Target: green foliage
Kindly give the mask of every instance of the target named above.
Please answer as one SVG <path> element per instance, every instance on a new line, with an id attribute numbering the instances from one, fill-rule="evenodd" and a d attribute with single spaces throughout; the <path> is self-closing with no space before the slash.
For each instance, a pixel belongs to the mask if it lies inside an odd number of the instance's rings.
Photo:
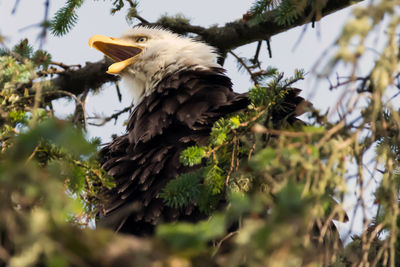
<path id="1" fill-rule="evenodd" d="M 295 20 L 302 16 L 307 5 L 312 8 L 314 13 L 319 14 L 327 1 L 322 1 L 288 0 L 257 0 L 253 5 L 251 9 L 251 14 L 252 16 L 249 22 L 251 24 L 256 24 L 267 20 L 271 20 L 271 13 L 266 12 L 271 10 L 275 11 L 273 19 L 276 24 L 281 25 L 289 25 L 293 24 Z"/>
<path id="2" fill-rule="evenodd" d="M 249 166 L 256 170 L 260 170 L 262 171 L 270 165 L 272 161 L 277 159 L 276 149 L 270 148 L 268 147 L 262 150 L 254 156 L 252 158 L 250 162 L 249 161 Z"/>
<path id="3" fill-rule="evenodd" d="M 231 124 L 230 121 L 223 118 L 221 118 L 213 125 L 210 136 L 211 142 L 213 145 L 217 145 L 217 146 L 222 144 L 226 141 L 227 137 L 227 136 L 230 132 L 231 128 Z"/>
<path id="4" fill-rule="evenodd" d="M 275 8 L 279 5 L 281 1 L 279 0 L 257 0 L 250 9 L 252 14 L 256 14 L 258 15 Z"/>
<path id="5" fill-rule="evenodd" d="M 48 52 L 41 50 L 34 51 L 32 47 L 26 38 L 18 44 L 13 47 L 11 51 L 4 50 L 4 54 L 0 58 L 1 73 L 0 74 L 0 87 L 5 85 L 5 88 L 12 87 L 5 84 L 7 82 L 15 83 L 17 82 L 22 83 L 26 83 L 35 78 L 34 70 L 39 68 L 43 69 L 47 69 L 51 61 L 51 56 Z"/>
<path id="6" fill-rule="evenodd" d="M 71 231 L 72 224 L 87 226 L 93 220 L 97 212 L 94 208 L 99 196 L 98 191 L 104 187 L 112 187 L 113 183 L 100 167 L 96 157 L 99 140 L 87 141 L 83 130 L 67 122 L 53 118 L 51 103 L 41 103 L 45 86 L 40 81 L 38 72 L 46 69 L 52 57 L 45 51 L 34 51 L 26 39 L 0 57 L 0 213 L 3 218 L 0 223 L 1 247 L 6 254 L 0 253 L 0 266 L 7 262 L 12 266 L 35 266 L 47 262 L 52 263 L 69 262 L 69 258 L 61 251 L 72 249 L 71 245 L 64 241 L 56 233 L 60 231 L 67 233 Z M 47 90 L 54 90 L 50 86 Z"/>
<path id="7" fill-rule="evenodd" d="M 13 125 L 17 125 L 19 123 L 26 125 L 29 119 L 29 114 L 28 116 L 27 112 L 19 110 L 13 110 L 8 113 L 8 114 L 10 121 Z"/>
<path id="8" fill-rule="evenodd" d="M 204 170 L 200 169 L 199 171 L 191 172 L 184 174 L 168 183 L 166 187 L 163 190 L 161 196 L 164 200 L 165 204 L 171 207 L 178 208 L 188 205 L 188 203 L 198 203 L 204 189 L 202 183 Z"/>
<path id="9" fill-rule="evenodd" d="M 157 233 L 155 234 L 167 243 L 173 247 L 171 248 L 182 254 L 190 256 L 197 255 L 207 249 L 207 243 L 214 239 L 222 236 L 225 232 L 225 219 L 223 215 L 217 214 L 212 216 L 209 220 L 193 224 L 193 223 L 164 224 L 157 228 Z"/>
<path id="10" fill-rule="evenodd" d="M 192 166 L 200 164 L 202 160 L 205 155 L 205 152 L 203 148 L 198 146 L 193 146 L 186 149 L 181 153 L 180 157 L 180 161 L 186 166 Z"/>
<path id="11" fill-rule="evenodd" d="M 132 1 L 131 7 L 129 9 L 126 16 L 126 21 L 127 19 L 128 24 L 132 24 L 134 19 L 138 17 L 139 16 L 139 12 L 138 12 L 137 8 L 139 4 L 138 1 Z"/>
<path id="12" fill-rule="evenodd" d="M 266 86 L 255 85 L 249 92 L 249 97 L 252 103 L 257 107 L 262 106 L 266 106 L 268 107 L 274 105 L 278 106 L 281 104 L 289 90 L 291 90 L 291 85 L 300 80 L 304 79 L 304 70 L 295 70 L 294 76 L 289 78 L 283 78 L 283 73 L 278 73 L 273 69 L 267 72 L 268 77 L 270 80 L 266 81 Z"/>
<path id="13" fill-rule="evenodd" d="M 6 101 L 14 102 L 18 100 L 17 96 L 10 93 L 13 91 L 14 86 L 17 82 L 26 83 L 34 77 L 34 67 L 32 63 L 28 62 L 25 64 L 19 64 L 15 58 L 8 56 L 2 56 L 0 59 L 0 88 L 6 91 L 0 92 L 4 98 L 1 100 Z"/>
<path id="14" fill-rule="evenodd" d="M 15 45 L 12 51 L 17 54 L 21 57 L 30 58 L 32 54 L 33 50 L 32 46 L 29 43 L 28 39 L 24 39 L 17 45 Z"/>
<path id="15" fill-rule="evenodd" d="M 156 23 L 164 25 L 166 25 L 167 28 L 169 24 L 170 25 L 176 25 L 174 26 L 183 25 L 188 25 L 190 21 L 190 19 L 186 17 L 182 14 L 177 14 L 173 16 L 169 16 L 166 14 L 165 14 L 158 19 Z"/>
<path id="16" fill-rule="evenodd" d="M 222 193 L 223 188 L 224 190 L 224 185 L 225 179 L 223 170 L 216 164 L 213 165 L 208 167 L 205 176 L 204 182 L 207 187 L 212 195 L 216 195 Z"/>
<path id="17" fill-rule="evenodd" d="M 298 3 L 301 2 L 299 3 L 303 2 L 301 1 L 283 0 L 285 1 L 282 1 L 277 10 L 278 12 L 276 17 L 275 18 L 275 22 L 279 25 L 289 25 L 293 24 L 295 20 L 299 17 L 300 13 L 304 10 L 299 9 Z"/>
<path id="18" fill-rule="evenodd" d="M 77 22 L 78 18 L 78 16 L 76 13 L 76 9 L 78 9 L 82 5 L 84 1 L 82 0 L 67 0 L 65 6 L 58 10 L 55 15 L 50 24 L 50 28 L 53 34 L 57 36 L 61 36 L 66 34 L 67 33 L 74 27 Z"/>
<path id="19" fill-rule="evenodd" d="M 75 164 L 71 164 L 72 160 L 83 161 L 81 157 L 86 157 L 95 151 L 93 145 L 86 142 L 82 135 L 81 131 L 64 122 L 53 120 L 46 120 L 36 126 L 25 130 L 13 138 L 9 147 L 5 148 L 0 155 L 0 203 L 0 213 L 7 219 L 0 222 L 1 233 L 5 233 L 4 238 L 19 248 L 11 263 L 16 264 L 27 258 L 23 256 L 30 251 L 30 257 L 34 264 L 43 254 L 51 260 L 53 253 L 60 253 L 57 243 L 49 235 L 53 228 L 65 225 L 72 215 L 76 216 L 84 213 L 84 207 L 80 203 L 80 198 L 70 198 L 66 191 L 68 187 L 71 193 L 76 194 L 83 192 L 85 181 L 84 169 Z M 20 206 L 20 212 L 16 213 L 14 208 Z M 51 142 L 52 149 L 47 148 Z M 83 218 L 78 221 L 83 224 Z M 37 245 L 41 249 L 36 249 Z"/>
<path id="20" fill-rule="evenodd" d="M 123 8 L 125 4 L 123 0 L 114 0 L 113 4 L 114 6 L 114 7 L 111 11 L 112 14 L 114 14 L 119 11 Z"/>
<path id="21" fill-rule="evenodd" d="M 309 114 L 310 123 L 301 127 L 271 126 L 272 114 L 286 113 L 285 99 L 290 93 L 293 83 L 303 78 L 304 72 L 296 71 L 293 77 L 286 78 L 274 68 L 268 68 L 253 80 L 258 84 L 249 91 L 251 103 L 243 113 L 219 119 L 211 130 L 209 142 L 206 146 L 193 146 L 182 152 L 181 162 L 194 170 L 168 183 L 160 196 L 168 206 L 179 209 L 197 208 L 210 218 L 199 222 L 160 223 L 154 236 L 144 238 L 128 237 L 98 229 L 92 231 L 87 228 L 98 212 L 95 208 L 102 188 L 112 188 L 113 182 L 100 167 L 95 153 L 100 140 L 87 141 L 82 127 L 54 118 L 51 103 L 44 102 L 43 94 L 55 89 L 46 87 L 38 72 L 46 69 L 51 58 L 46 52 L 33 50 L 26 39 L 9 51 L 2 49 L 0 56 L 0 265 L 13 266 L 149 266 L 155 265 L 178 266 L 398 266 L 400 254 L 400 212 L 399 199 L 400 177 L 400 117 L 397 103 L 399 54 L 398 31 L 400 20 L 397 10 L 399 1 L 381 1 L 358 7 L 336 42 L 335 55 L 322 74 L 330 74 L 337 63 L 344 62 L 353 66 L 351 76 L 346 83 L 359 91 L 344 89 L 340 104 L 340 116 L 332 118 L 315 110 Z M 346 214 L 341 206 L 345 195 L 352 194 L 357 198 L 357 207 L 363 214 L 371 214 L 367 189 L 373 180 L 377 185 L 373 195 L 378 207 L 374 217 L 365 221 L 360 234 L 354 237 L 344 248 L 332 220 L 345 221 Z M 312 6 L 311 14 L 316 18 L 325 1 L 257 1 L 251 12 L 258 14 L 249 21 L 268 20 L 265 15 L 270 9 L 275 15 L 276 23 L 283 25 L 291 24 L 304 10 L 306 3 Z M 388 23 L 379 38 L 386 37 L 384 48 L 380 51 L 376 49 L 376 61 L 363 79 L 353 76 L 366 50 L 365 40 L 372 37 L 371 30 L 380 26 L 383 17 Z M 64 17 L 64 30 L 68 31 L 76 21 L 76 9 L 83 1 L 66 1 L 66 6 L 75 5 L 74 10 L 62 10 L 55 16 Z M 116 0 L 112 2 L 116 12 L 122 10 L 125 1 Z M 360 105 L 353 101 L 362 98 L 366 104 Z M 131 9 L 131 18 L 137 16 L 137 10 Z M 346 181 L 356 181 L 350 189 Z M 164 23 L 176 23 L 173 19 Z"/>
<path id="22" fill-rule="evenodd" d="M 46 51 L 40 50 L 36 50 L 31 59 L 35 65 L 40 66 L 44 69 L 47 69 L 49 66 L 51 62 L 51 55 Z"/>
<path id="23" fill-rule="evenodd" d="M 78 16 L 77 11 L 83 4 L 85 0 L 65 0 L 65 5 L 59 9 L 51 20 L 49 25 L 44 25 L 44 27 L 49 27 L 53 35 L 58 36 L 62 36 L 66 34 L 77 24 L 78 20 Z M 138 1 L 132 0 L 112 0 L 112 5 L 111 14 L 113 15 L 121 11 L 125 6 L 128 2 L 130 7 L 126 16 L 128 23 L 131 23 L 133 19 L 138 16 L 137 8 L 138 4 Z"/>
<path id="24" fill-rule="evenodd" d="M 263 115 L 282 110 L 285 97 L 290 90 L 293 83 L 303 78 L 303 72 L 295 70 L 295 76 L 284 79 L 282 74 L 271 68 L 268 72 L 270 80 L 265 87 L 257 86 L 249 91 L 249 96 L 253 103 L 246 112 L 226 118 L 222 118 L 215 122 L 211 130 L 208 146 L 201 147 L 197 146 L 189 147 L 181 153 L 180 161 L 188 167 L 205 163 L 205 167 L 200 171 L 183 175 L 167 184 L 161 196 L 167 205 L 173 207 L 185 207 L 191 205 L 197 206 L 206 213 L 212 212 L 218 205 L 218 203 L 230 190 L 242 192 L 247 192 L 254 181 L 249 175 L 240 175 L 232 171 L 238 168 L 240 157 L 247 156 L 254 143 L 241 144 L 238 140 L 247 138 L 251 131 L 251 126 L 258 122 L 268 121 L 268 116 Z M 258 159 L 261 166 L 268 166 L 262 149 L 249 163 L 250 168 Z M 272 148 L 266 148 L 267 153 L 272 153 L 271 160 L 275 159 L 276 153 Z M 286 157 L 293 156 L 293 149 L 285 152 Z M 232 175 L 232 181 L 229 180 Z"/>

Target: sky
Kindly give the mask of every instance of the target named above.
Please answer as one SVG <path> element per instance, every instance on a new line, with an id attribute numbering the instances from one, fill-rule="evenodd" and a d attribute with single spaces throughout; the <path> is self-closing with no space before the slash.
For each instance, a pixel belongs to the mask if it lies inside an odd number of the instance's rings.
<path id="1" fill-rule="evenodd" d="M 303 90 L 302 96 L 312 102 L 314 107 L 324 110 L 333 106 L 340 92 L 332 92 L 328 91 L 329 83 L 325 80 L 316 82 L 315 72 L 320 69 L 314 69 L 315 64 L 321 57 L 324 51 L 330 51 L 344 24 L 351 13 L 351 9 L 346 9 L 323 18 L 313 29 L 310 25 L 298 27 L 275 36 L 271 37 L 272 58 L 268 57 L 266 46 L 262 47 L 260 59 L 265 67 L 269 65 L 276 67 L 287 75 L 291 75 L 296 68 L 305 70 L 307 74 L 305 80 L 295 85 Z M 82 8 L 78 10 L 79 19 L 75 28 L 68 34 L 62 37 L 56 37 L 49 35 L 43 48 L 51 53 L 54 61 L 70 64 L 85 64 L 85 62 L 94 62 L 102 59 L 103 55 L 94 49 L 90 49 L 87 44 L 89 38 L 93 35 L 99 34 L 108 36 L 119 37 L 129 26 L 125 19 L 126 10 L 118 13 L 114 16 L 110 15 L 111 1 L 100 1 L 86 0 Z M 164 14 L 174 15 L 180 13 L 191 19 L 191 23 L 196 25 L 207 26 L 218 24 L 220 26 L 228 22 L 240 19 L 248 10 L 254 0 L 242 0 L 238 1 L 226 0 L 204 0 L 200 1 L 186 0 L 141 0 L 138 8 L 140 15 L 149 21 L 154 21 Z M 35 47 L 39 46 L 38 36 L 40 29 L 34 26 L 42 21 L 44 16 L 44 0 L 21 0 L 15 15 L 11 14 L 15 2 L 11 0 L 0 0 L 0 34 L 6 37 L 6 43 L 9 48 L 22 39 L 28 37 Z M 123 101 L 119 103 L 114 85 L 104 85 L 100 93 L 88 97 L 87 116 L 99 115 L 106 116 L 129 105 L 131 100 L 123 87 Z M 247 74 L 237 70 L 237 62 L 229 55 L 224 66 L 227 70 L 228 75 L 234 83 L 234 91 L 245 92 L 252 86 Z M 113 133 L 120 134 L 124 132 L 123 122 L 127 117 L 127 113 L 117 123 L 111 122 L 102 128 L 94 127 L 89 127 L 89 136 L 100 136 L 103 141 L 107 141 Z M 62 116 L 73 111 L 74 103 L 66 100 L 59 100 L 55 105 L 59 115 Z M 253 57 L 255 50 L 255 43 L 236 49 L 235 53 L 241 56 Z M 50 17 L 64 4 L 66 0 L 51 0 Z M 350 199 L 348 205 L 354 205 Z M 349 226 L 341 226 L 346 230 Z M 301 36 L 301 40 L 295 45 Z"/>

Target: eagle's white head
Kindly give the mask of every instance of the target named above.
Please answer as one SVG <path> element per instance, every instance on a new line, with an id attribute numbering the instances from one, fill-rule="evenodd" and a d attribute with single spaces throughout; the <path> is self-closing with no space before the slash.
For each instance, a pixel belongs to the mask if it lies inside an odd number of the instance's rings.
<path id="1" fill-rule="evenodd" d="M 158 27 L 137 26 L 125 32 L 120 38 L 115 38 L 98 35 L 91 37 L 89 41 L 89 46 L 94 47 L 116 62 L 109 67 L 108 73 L 113 74 L 120 75 L 123 81 L 133 90 L 134 104 L 140 103 L 143 98 L 151 93 L 156 84 L 166 75 L 181 70 L 195 68 L 207 69 L 215 67 L 221 67 L 216 62 L 217 55 L 214 48 L 204 43 L 189 38 L 185 38 L 171 32 Z"/>

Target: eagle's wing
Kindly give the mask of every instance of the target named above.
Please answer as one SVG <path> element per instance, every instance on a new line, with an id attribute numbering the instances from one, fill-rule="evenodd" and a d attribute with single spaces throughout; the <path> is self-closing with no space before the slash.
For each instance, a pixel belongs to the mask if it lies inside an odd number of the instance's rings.
<path id="1" fill-rule="evenodd" d="M 130 116 L 127 128 L 127 134 L 117 138 L 101 150 L 103 168 L 115 178 L 116 187 L 110 190 L 104 190 L 105 201 L 100 208 L 100 216 L 99 225 L 111 226 L 115 229 L 121 228 L 121 231 L 136 234 L 144 234 L 152 231 L 154 225 L 160 220 L 168 221 L 176 219 L 187 219 L 196 220 L 203 216 L 195 207 L 188 207 L 185 211 L 170 208 L 165 206 L 159 196 L 162 189 L 170 180 L 190 170 L 179 162 L 180 153 L 190 145 L 206 145 L 211 128 L 216 120 L 226 115 L 246 108 L 249 102 L 246 95 L 233 92 L 230 79 L 224 75 L 223 69 L 216 69 L 209 70 L 196 69 L 177 72 L 166 77 L 158 84 L 151 95 L 145 97 Z"/>

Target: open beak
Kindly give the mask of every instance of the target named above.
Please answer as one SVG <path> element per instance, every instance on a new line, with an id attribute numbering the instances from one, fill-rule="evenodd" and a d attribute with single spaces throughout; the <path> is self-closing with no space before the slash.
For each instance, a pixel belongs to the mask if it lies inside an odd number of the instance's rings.
<path id="1" fill-rule="evenodd" d="M 128 66 L 134 63 L 137 57 L 143 52 L 143 48 L 139 46 L 133 45 L 123 40 L 115 38 L 105 36 L 101 35 L 94 35 L 89 40 L 89 45 L 91 48 L 93 47 L 100 51 L 112 59 L 115 63 L 109 66 L 107 73 L 114 74 L 118 74 L 124 69 Z"/>

